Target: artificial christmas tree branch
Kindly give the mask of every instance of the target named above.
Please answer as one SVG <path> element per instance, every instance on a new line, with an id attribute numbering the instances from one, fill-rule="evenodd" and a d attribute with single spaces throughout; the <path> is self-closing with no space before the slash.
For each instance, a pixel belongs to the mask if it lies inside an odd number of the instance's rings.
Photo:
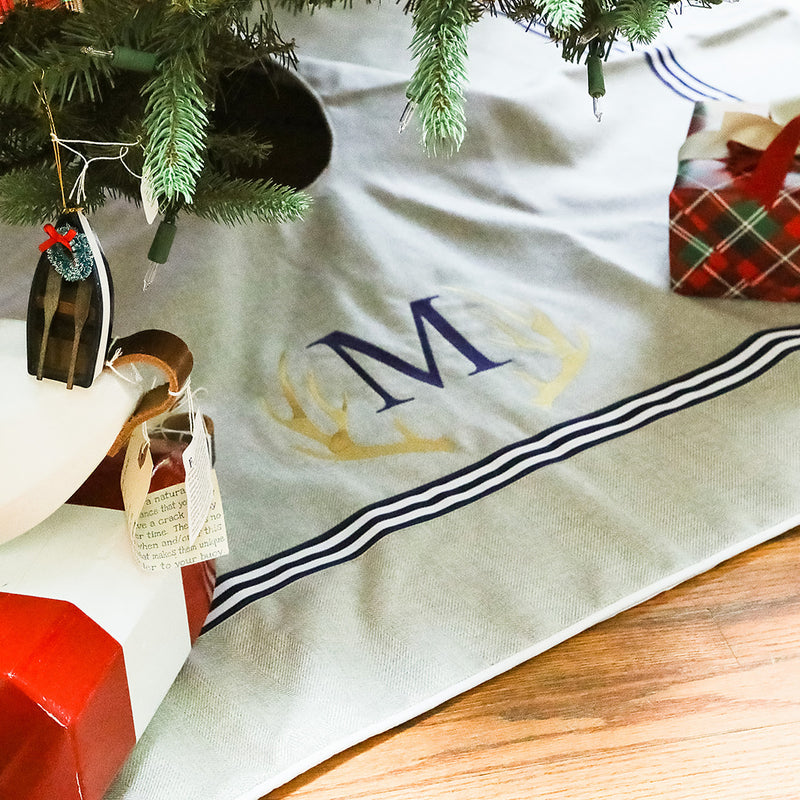
<path id="1" fill-rule="evenodd" d="M 253 129 L 234 132 L 214 132 L 209 134 L 207 138 L 209 150 L 214 155 L 211 159 L 216 168 L 228 172 L 237 170 L 242 167 L 251 166 L 269 158 L 273 148 L 272 143 L 259 139 L 258 135 Z"/>
<path id="2" fill-rule="evenodd" d="M 412 55 L 417 59 L 417 67 L 407 89 L 407 95 L 420 117 L 423 144 L 429 153 L 445 152 L 450 153 L 460 148 L 466 131 L 463 92 L 467 76 L 467 36 L 469 26 L 479 18 L 480 11 L 471 0 L 413 0 L 408 8 L 412 13 L 414 32 L 411 44 Z"/>
<path id="3" fill-rule="evenodd" d="M 705 8 L 721 4 L 725 0 L 486 0 L 490 12 L 503 14 L 514 20 L 543 26 L 561 51 L 564 59 L 571 62 L 580 61 L 586 52 L 587 43 L 596 39 L 603 43 L 606 53 L 615 40 L 622 39 L 633 44 L 649 44 L 669 21 L 669 11 L 679 11 L 683 4 Z"/>
<path id="4" fill-rule="evenodd" d="M 64 180 L 68 187 L 83 170 L 87 196 L 78 201 L 86 209 L 98 208 L 107 198 L 124 197 L 140 204 L 143 174 L 163 216 L 173 225 L 178 213 L 194 213 L 226 223 L 254 220 L 277 222 L 296 218 L 308 207 L 309 196 L 293 188 L 261 180 L 243 184 L 235 172 L 244 165 L 258 174 L 272 154 L 270 140 L 254 129 L 229 128 L 224 114 L 210 112 L 217 106 L 225 107 L 224 87 L 238 71 L 255 65 L 265 69 L 264 80 L 269 82 L 269 71 L 293 60 L 292 44 L 282 39 L 267 4 L 253 10 L 251 0 L 86 0 L 83 13 L 18 5 L 0 25 L 0 220 L 18 224 L 35 224 L 49 220 L 60 211 L 48 125 L 41 108 L 40 95 L 49 98 L 63 163 Z M 101 143 L 130 143 L 115 156 Z"/>
<path id="5" fill-rule="evenodd" d="M 270 181 L 227 178 L 207 169 L 197 186 L 193 201 L 188 210 L 199 217 L 223 224 L 234 225 L 250 222 L 284 222 L 296 219 L 308 209 L 309 200 L 286 187 L 278 185 Z"/>
<path id="6" fill-rule="evenodd" d="M 474 4 L 466 0 L 412 0 L 406 8 L 413 14 L 414 32 L 411 48 L 418 64 L 408 89 L 409 98 L 416 103 L 420 118 L 423 144 L 429 152 L 452 152 L 459 148 L 466 128 L 463 97 L 466 80 L 467 30 L 484 12 L 500 13 L 514 20 L 544 25 L 566 62 L 586 62 L 589 73 L 589 92 L 596 100 L 603 92 L 602 63 L 608 56 L 615 41 L 622 38 L 633 45 L 650 44 L 668 21 L 669 10 L 680 8 L 682 0 L 485 0 L 483 4 Z M 710 8 L 724 0 L 687 0 L 688 5 Z"/>
<path id="7" fill-rule="evenodd" d="M 92 63 L 75 45 L 62 45 L 59 40 L 71 14 L 61 8 L 48 12 L 38 9 L 28 9 L 23 7 L 12 14 L 0 28 L 0 103 L 15 103 L 19 105 L 35 106 L 38 102 L 38 92 L 43 90 L 58 106 L 69 102 L 96 101 L 101 97 L 101 82 L 109 82 L 111 78 L 108 65 Z"/>
<path id="8" fill-rule="evenodd" d="M 99 207 L 107 197 L 125 197 L 139 204 L 142 174 L 170 226 L 180 211 L 231 224 L 252 219 L 278 221 L 297 218 L 308 205 L 308 196 L 267 181 L 249 181 L 271 158 L 270 142 L 258 125 L 227 128 L 226 114 L 233 111 L 226 98 L 232 76 L 243 75 L 254 65 L 267 69 L 295 62 L 293 43 L 282 40 L 267 0 L 252 8 L 252 0 L 85 0 L 83 14 L 62 7 L 50 10 L 24 4 L 52 0 L 25 0 L 0 21 L 0 220 L 17 223 L 42 222 L 56 212 L 47 182 L 52 175 L 52 151 L 38 93 L 48 96 L 60 138 L 79 142 L 88 138 L 139 144 L 117 160 L 93 162 L 86 177 L 86 207 Z M 566 61 L 587 64 L 589 92 L 595 100 L 604 93 L 603 64 L 616 40 L 625 39 L 633 45 L 650 43 L 682 3 L 677 0 L 412 0 L 405 6 L 413 21 L 412 52 L 417 64 L 406 91 L 420 125 L 423 144 L 429 153 L 452 153 L 459 148 L 466 132 L 464 91 L 467 80 L 468 31 L 485 13 L 496 13 L 545 27 Z M 338 4 L 338 0 L 274 0 L 297 11 Z M 78 158 L 65 154 L 65 172 L 74 175 L 94 152 L 84 143 Z M 724 0 L 685 0 L 690 5 L 710 7 Z M 285 125 L 280 116 L 271 118 L 271 124 Z M 302 146 L 292 166 L 302 161 Z"/>
<path id="9" fill-rule="evenodd" d="M 191 51 L 185 50 L 161 65 L 157 74 L 142 90 L 147 99 L 143 126 L 148 144 L 143 169 L 149 179 L 153 193 L 167 203 L 180 199 L 190 204 L 198 176 L 203 169 L 206 131 L 208 123 L 208 102 L 202 87 L 203 76 L 202 66 Z"/>

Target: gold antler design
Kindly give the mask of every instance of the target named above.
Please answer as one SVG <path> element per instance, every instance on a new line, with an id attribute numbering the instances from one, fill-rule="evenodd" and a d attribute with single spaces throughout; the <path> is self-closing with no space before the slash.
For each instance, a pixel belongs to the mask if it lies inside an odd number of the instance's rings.
<path id="1" fill-rule="evenodd" d="M 537 392 L 534 403 L 549 408 L 556 398 L 578 374 L 584 365 L 589 351 L 589 342 L 583 331 L 578 331 L 579 344 L 575 344 L 557 327 L 547 315 L 536 310 L 532 318 L 524 317 L 502 309 L 505 314 L 525 328 L 526 334 L 521 334 L 515 327 L 501 319 L 494 319 L 495 325 L 520 349 L 543 352 L 560 360 L 560 370 L 551 380 L 543 380 L 517 369 L 517 374 L 534 387 Z M 526 331 L 531 331 L 538 335 L 537 339 L 530 338 Z"/>
<path id="2" fill-rule="evenodd" d="M 517 369 L 516 374 L 535 388 L 536 392 L 533 402 L 544 407 L 550 407 L 558 396 L 578 374 L 584 365 L 589 353 L 589 340 L 582 331 L 578 331 L 578 344 L 572 343 L 547 315 L 536 309 L 525 315 L 511 311 L 500 303 L 473 291 L 460 289 L 452 289 L 472 299 L 484 309 L 484 317 L 511 341 L 512 345 L 522 350 L 543 352 L 560 360 L 560 370 L 551 380 L 543 380 L 525 371 Z M 530 335 L 531 331 L 538 336 L 534 339 Z"/>
<path id="3" fill-rule="evenodd" d="M 325 399 L 320 391 L 313 373 L 309 372 L 306 377 L 306 387 L 313 402 L 331 421 L 337 428 L 333 433 L 328 433 L 310 419 L 298 397 L 288 372 L 286 353 L 282 353 L 279 362 L 279 378 L 282 392 L 291 412 L 291 417 L 287 419 L 281 417 L 265 402 L 265 407 L 272 418 L 285 427 L 321 445 L 325 451 L 298 446 L 297 449 L 313 457 L 332 460 L 358 460 L 405 453 L 442 451 L 452 451 L 456 448 L 452 440 L 443 436 L 435 440 L 418 436 L 398 419 L 394 419 L 394 427 L 402 436 L 401 440 L 382 444 L 366 445 L 355 442 L 349 432 L 347 397 L 343 397 L 341 408 L 334 406 Z"/>

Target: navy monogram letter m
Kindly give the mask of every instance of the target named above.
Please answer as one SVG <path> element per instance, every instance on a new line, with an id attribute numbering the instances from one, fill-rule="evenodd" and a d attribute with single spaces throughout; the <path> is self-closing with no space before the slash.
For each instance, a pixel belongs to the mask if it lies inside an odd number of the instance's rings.
<path id="1" fill-rule="evenodd" d="M 383 411 L 414 399 L 410 397 L 399 399 L 390 394 L 350 353 L 355 352 L 379 362 L 413 379 L 440 388 L 444 385 L 429 342 L 426 322 L 467 359 L 474 365 L 473 375 L 506 364 L 510 361 L 494 362 L 479 351 L 432 306 L 434 296 L 410 302 L 410 306 L 426 365 L 423 369 L 363 339 L 341 331 L 335 331 L 311 343 L 309 347 L 321 344 L 327 345 L 351 367 L 384 401 Z"/>

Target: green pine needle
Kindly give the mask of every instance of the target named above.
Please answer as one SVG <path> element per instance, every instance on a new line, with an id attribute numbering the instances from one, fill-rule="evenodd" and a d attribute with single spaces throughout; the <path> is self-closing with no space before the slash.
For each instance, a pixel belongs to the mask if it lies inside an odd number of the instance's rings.
<path id="1" fill-rule="evenodd" d="M 224 177 L 218 174 L 208 174 L 204 173 L 197 187 L 193 203 L 187 207 L 187 211 L 217 223 L 232 225 L 254 222 L 280 223 L 299 220 L 310 206 L 310 198 L 306 193 L 266 180 L 259 179 L 247 180 Z"/>
<path id="2" fill-rule="evenodd" d="M 144 169 L 150 174 L 154 194 L 165 203 L 180 201 L 191 203 L 198 176 L 202 170 L 205 147 L 205 133 L 208 123 L 207 102 L 200 85 L 201 75 L 192 57 L 185 50 L 162 64 L 158 74 L 144 87 L 143 92 L 149 96 L 145 112 L 144 127 L 147 139 Z"/>
<path id="3" fill-rule="evenodd" d="M 256 58 L 260 60 L 270 57 L 287 67 L 295 67 L 297 63 L 293 40 L 286 41 L 282 38 L 270 6 L 264 0 L 260 0 L 258 10 L 252 9 L 250 14 L 235 15 L 229 30 L 234 34 L 230 38 L 232 43 L 236 43 L 239 49 L 249 53 L 249 63 L 254 63 Z"/>
<path id="4" fill-rule="evenodd" d="M 463 88 L 467 78 L 467 30 L 476 17 L 470 0 L 420 0 L 413 7 L 414 34 L 412 39 L 411 50 L 418 63 L 407 89 L 407 95 L 413 104 L 421 122 L 423 145 L 429 154 L 445 153 L 450 155 L 461 147 L 466 131 Z"/>
<path id="5" fill-rule="evenodd" d="M 52 146 L 48 130 L 22 106 L 0 104 L 0 174 L 42 159 L 43 154 L 52 158 Z"/>
<path id="6" fill-rule="evenodd" d="M 10 45 L 0 59 L 0 102 L 5 103 L 15 102 L 29 104 L 35 103 L 38 97 L 37 89 L 43 90 L 54 107 L 73 100 L 80 101 L 85 98 L 94 99 L 99 96 L 97 71 L 79 51 L 63 53 L 52 48 L 26 51 Z"/>
<path id="7" fill-rule="evenodd" d="M 273 148 L 272 144 L 260 138 L 257 132 L 252 129 L 233 133 L 229 132 L 220 132 L 210 133 L 207 140 L 209 149 L 209 160 L 215 167 L 234 172 L 240 167 L 260 164 L 268 159 Z"/>
<path id="8" fill-rule="evenodd" d="M 558 31 L 565 31 L 572 28 L 580 28 L 582 25 L 583 13 L 584 9 L 583 4 L 583 0 L 544 0 L 542 9 L 546 24 Z"/>
<path id="9" fill-rule="evenodd" d="M 16 225 L 35 226 L 55 220 L 63 210 L 62 200 L 56 173 L 52 166 L 36 166 L 18 169 L 0 176 L 0 220 L 8 224 Z M 90 192 L 82 206 L 88 211 L 93 211 L 103 203 L 102 193 Z M 75 173 L 65 175 L 65 183 L 75 179 Z"/>
<path id="10" fill-rule="evenodd" d="M 622 35 L 630 42 L 636 44 L 649 44 L 654 40 L 666 21 L 670 5 L 668 0 L 623 0 L 617 7 L 617 24 Z"/>
<path id="11" fill-rule="evenodd" d="M 296 14 L 301 13 L 309 13 L 313 14 L 318 8 L 331 8 L 338 6 L 344 9 L 353 9 L 353 0 L 274 0 L 274 5 L 279 8 L 283 8 L 291 11 Z M 369 5 L 372 0 L 365 0 L 365 4 Z"/>

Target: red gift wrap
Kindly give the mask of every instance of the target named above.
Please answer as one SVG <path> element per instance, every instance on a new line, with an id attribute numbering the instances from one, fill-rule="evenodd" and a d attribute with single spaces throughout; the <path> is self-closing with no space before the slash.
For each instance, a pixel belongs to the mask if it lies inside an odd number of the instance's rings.
<path id="1" fill-rule="evenodd" d="M 145 573 L 136 567 L 124 529 L 119 479 L 124 453 L 103 462 L 67 505 L 35 529 L 4 545 L 0 558 L 0 679 L 0 800 L 101 800 L 183 664 L 208 612 L 214 581 L 214 562 L 201 562 L 167 574 Z M 182 442 L 151 439 L 155 470 L 151 491 L 183 482 Z"/>
<path id="2" fill-rule="evenodd" d="M 47 9 L 55 9 L 65 4 L 60 0 L 32 0 L 29 2 L 17 2 L 16 5 L 32 5 Z M 2 22 L 5 18 L 15 8 L 15 0 L 0 0 L 0 22 Z"/>
<path id="3" fill-rule="evenodd" d="M 800 142 L 800 119 L 798 115 L 781 128 L 770 123 L 778 132 L 762 151 L 733 140 L 727 142 L 727 155 L 717 158 L 687 158 L 680 160 L 677 178 L 669 199 L 670 219 L 669 248 L 671 287 L 677 293 L 704 297 L 785 301 L 800 301 L 800 163 L 795 155 Z M 709 104 L 698 103 L 689 130 L 690 136 L 705 131 Z"/>

